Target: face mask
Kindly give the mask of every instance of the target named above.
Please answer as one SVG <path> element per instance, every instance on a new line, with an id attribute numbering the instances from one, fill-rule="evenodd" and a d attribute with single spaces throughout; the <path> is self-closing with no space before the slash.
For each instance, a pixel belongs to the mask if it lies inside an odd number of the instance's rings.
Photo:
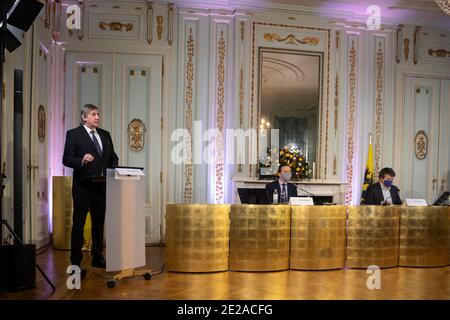
<path id="1" fill-rule="evenodd" d="M 281 174 L 281 177 L 286 181 L 290 181 L 291 177 L 291 172 L 285 172 Z"/>
<path id="2" fill-rule="evenodd" d="M 387 188 L 388 186 L 388 188 L 392 186 L 393 182 L 392 180 L 384 180 L 383 183 Z"/>

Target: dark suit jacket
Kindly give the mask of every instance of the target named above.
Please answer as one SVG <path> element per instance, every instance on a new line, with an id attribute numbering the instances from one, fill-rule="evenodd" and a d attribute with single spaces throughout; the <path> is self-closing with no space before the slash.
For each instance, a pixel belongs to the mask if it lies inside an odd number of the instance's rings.
<path id="1" fill-rule="evenodd" d="M 268 201 L 269 203 L 273 203 L 273 193 L 275 189 L 277 189 L 278 195 L 278 201 L 282 200 L 281 199 L 281 187 L 278 180 L 277 180 L 270 183 L 266 184 L 266 190 Z M 289 201 L 290 197 L 297 197 L 297 189 L 295 185 L 291 183 L 288 182 L 287 185 L 288 197 L 287 201 Z"/>
<path id="2" fill-rule="evenodd" d="M 114 150 L 111 137 L 108 131 L 97 128 L 97 131 L 100 137 L 103 149 L 101 158 L 98 153 L 92 140 L 83 125 L 80 125 L 79 127 L 72 129 L 67 132 L 63 158 L 63 164 L 66 166 L 74 169 L 73 174 L 73 180 L 94 178 L 100 176 L 106 176 L 106 168 L 115 167 L 118 165 L 118 158 Z M 92 162 L 82 165 L 82 159 L 85 154 L 90 154 L 95 158 Z"/>
<path id="3" fill-rule="evenodd" d="M 371 205 L 380 205 L 384 200 L 384 199 L 380 183 L 378 181 L 377 183 L 370 185 L 367 189 L 363 195 L 364 199 L 364 201 L 362 201 L 362 204 Z M 399 195 L 399 190 L 396 186 L 392 185 L 390 189 L 391 201 L 392 199 L 392 204 L 400 205 L 403 203 L 402 202 Z"/>

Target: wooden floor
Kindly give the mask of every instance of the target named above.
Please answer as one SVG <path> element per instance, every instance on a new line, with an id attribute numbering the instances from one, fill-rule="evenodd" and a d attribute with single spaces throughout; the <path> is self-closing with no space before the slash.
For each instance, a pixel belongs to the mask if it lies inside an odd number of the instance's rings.
<path id="1" fill-rule="evenodd" d="M 277 299 L 443 299 L 450 300 L 450 266 L 438 268 L 397 268 L 381 269 L 381 290 L 369 290 L 366 286 L 368 275 L 365 270 L 301 271 L 263 272 L 259 273 L 241 272 L 225 272 L 198 274 L 174 273 L 165 271 L 153 277 L 151 281 L 146 281 L 142 278 L 125 279 L 112 289 L 106 288 L 106 282 L 112 274 L 89 266 L 90 258 L 85 258 L 84 263 L 89 272 L 82 284 L 81 290 L 67 290 L 66 283 L 69 252 L 50 249 L 38 256 L 38 262 L 58 288 L 54 294 L 41 275 L 37 272 L 37 289 L 5 294 L 0 294 L 0 299 Z M 147 252 L 148 267 L 154 270 L 160 269 L 164 260 L 164 247 L 148 247 Z"/>

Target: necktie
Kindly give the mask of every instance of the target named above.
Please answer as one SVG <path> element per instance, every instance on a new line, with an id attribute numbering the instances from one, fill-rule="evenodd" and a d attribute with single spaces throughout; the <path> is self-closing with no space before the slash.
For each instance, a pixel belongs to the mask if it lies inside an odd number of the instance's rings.
<path id="1" fill-rule="evenodd" d="M 92 139 L 93 141 L 98 153 L 100 156 L 101 158 L 102 154 L 102 150 L 98 141 L 95 135 L 95 131 L 93 130 L 91 131 Z"/>
<path id="2" fill-rule="evenodd" d="M 285 203 L 287 202 L 286 189 L 286 184 L 282 184 L 281 200 L 283 200 L 280 202 Z"/>

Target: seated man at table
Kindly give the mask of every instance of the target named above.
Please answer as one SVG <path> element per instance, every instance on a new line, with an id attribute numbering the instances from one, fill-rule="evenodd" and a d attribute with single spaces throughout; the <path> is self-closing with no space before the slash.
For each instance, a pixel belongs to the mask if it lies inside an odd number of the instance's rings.
<path id="1" fill-rule="evenodd" d="M 401 205 L 402 203 L 399 194 L 399 190 L 393 183 L 395 173 L 392 168 L 383 168 L 379 174 L 379 182 L 376 183 L 369 186 L 363 195 L 362 204 L 369 205 L 392 205 L 390 204 Z"/>
<path id="2" fill-rule="evenodd" d="M 289 165 L 283 165 L 283 164 L 279 166 L 277 174 L 279 178 L 276 181 L 266 184 L 266 190 L 267 196 L 269 203 L 273 203 L 273 195 L 275 190 L 277 190 L 278 196 L 278 203 L 288 203 L 291 196 L 292 197 L 297 197 L 297 189 L 295 185 L 288 182 L 291 178 L 291 169 Z"/>

